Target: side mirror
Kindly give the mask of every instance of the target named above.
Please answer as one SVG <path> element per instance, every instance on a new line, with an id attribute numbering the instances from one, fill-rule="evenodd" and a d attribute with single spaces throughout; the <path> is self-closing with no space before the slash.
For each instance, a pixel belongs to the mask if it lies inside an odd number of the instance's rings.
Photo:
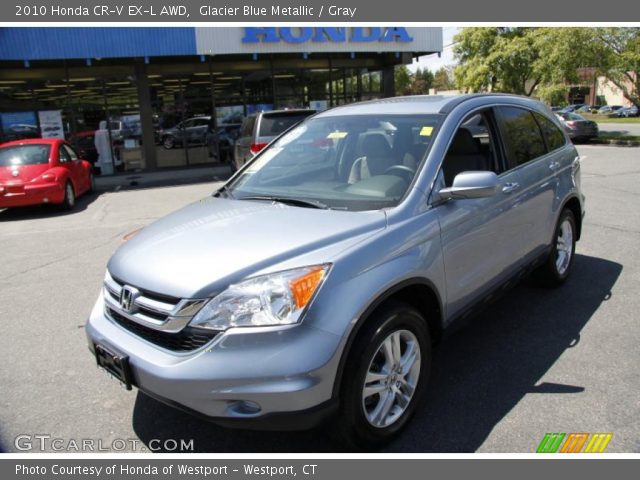
<path id="1" fill-rule="evenodd" d="M 498 177 L 494 172 L 482 171 L 466 171 L 455 176 L 451 187 L 444 188 L 439 191 L 439 195 L 443 200 L 456 199 L 464 199 L 483 198 L 492 196 L 498 191 Z"/>

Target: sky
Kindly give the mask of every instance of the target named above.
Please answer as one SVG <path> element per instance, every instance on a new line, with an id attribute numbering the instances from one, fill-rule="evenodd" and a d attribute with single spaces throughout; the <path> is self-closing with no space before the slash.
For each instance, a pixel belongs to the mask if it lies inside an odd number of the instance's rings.
<path id="1" fill-rule="evenodd" d="M 418 61 L 415 61 L 407 67 L 413 72 L 418 68 L 422 69 L 427 68 L 435 73 L 439 69 L 444 66 L 451 65 L 455 65 L 456 63 L 453 57 L 453 36 L 461 29 L 457 27 L 443 27 L 443 51 L 440 57 L 436 54 L 419 57 Z"/>

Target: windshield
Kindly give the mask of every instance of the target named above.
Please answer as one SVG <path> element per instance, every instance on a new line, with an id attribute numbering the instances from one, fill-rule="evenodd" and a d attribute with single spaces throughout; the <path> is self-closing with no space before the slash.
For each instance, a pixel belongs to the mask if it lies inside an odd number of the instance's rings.
<path id="1" fill-rule="evenodd" d="M 253 197 L 271 198 L 275 201 L 296 199 L 315 203 L 320 207 L 347 210 L 371 210 L 395 206 L 402 199 L 413 179 L 432 139 L 440 119 L 440 115 L 390 115 L 378 114 L 311 118 L 288 132 L 262 153 L 224 190 L 228 196 L 238 199 L 249 199 Z"/>
<path id="2" fill-rule="evenodd" d="M 49 162 L 50 145 L 44 144 L 31 144 L 0 148 L 0 167 L 27 165 L 46 164 Z"/>

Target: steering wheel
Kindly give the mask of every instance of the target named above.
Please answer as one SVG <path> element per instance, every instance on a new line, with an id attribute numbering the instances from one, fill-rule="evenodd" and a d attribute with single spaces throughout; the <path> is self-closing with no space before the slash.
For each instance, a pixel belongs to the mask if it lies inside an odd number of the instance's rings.
<path id="1" fill-rule="evenodd" d="M 393 165 L 385 170 L 384 173 L 385 175 L 390 174 L 399 176 L 405 180 L 410 184 L 412 179 L 415 174 L 415 170 L 409 166 L 401 165 Z"/>

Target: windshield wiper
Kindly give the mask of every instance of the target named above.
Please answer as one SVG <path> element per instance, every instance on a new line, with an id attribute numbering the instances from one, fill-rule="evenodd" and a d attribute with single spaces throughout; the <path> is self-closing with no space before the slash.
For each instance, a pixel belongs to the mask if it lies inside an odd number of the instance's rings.
<path id="1" fill-rule="evenodd" d="M 294 206 L 298 206 L 311 208 L 324 209 L 330 209 L 330 207 L 322 202 L 316 200 L 296 198 L 287 197 L 271 196 L 245 196 L 236 199 L 239 200 L 247 200 L 268 201 L 290 205 Z"/>

